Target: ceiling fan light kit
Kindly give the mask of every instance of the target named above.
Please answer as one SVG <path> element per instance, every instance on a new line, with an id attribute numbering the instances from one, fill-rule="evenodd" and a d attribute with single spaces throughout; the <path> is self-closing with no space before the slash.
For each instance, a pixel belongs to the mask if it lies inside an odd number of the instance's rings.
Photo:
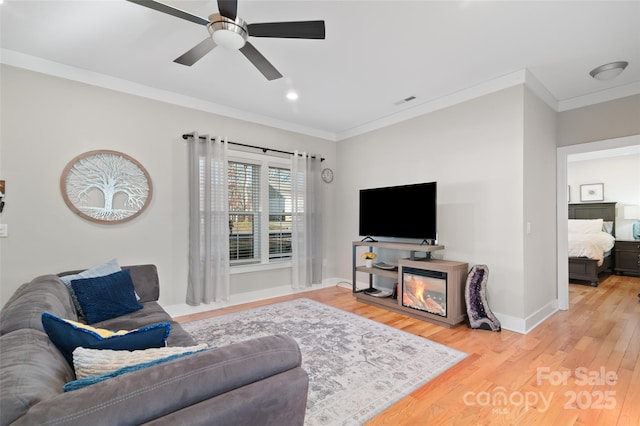
<path id="1" fill-rule="evenodd" d="M 248 37 L 248 32 L 246 24 L 242 19 L 238 17 L 234 20 L 229 19 L 218 14 L 209 15 L 209 19 L 211 23 L 208 27 L 210 35 L 216 44 L 229 49 L 238 50 L 244 46 Z"/>
<path id="2" fill-rule="evenodd" d="M 237 0 L 217 0 L 219 13 L 211 14 L 207 19 L 153 0 L 127 0 L 130 2 L 198 24 L 206 26 L 209 33 L 207 38 L 173 61 L 186 66 L 191 66 L 212 50 L 219 45 L 230 49 L 239 50 L 263 75 L 269 81 L 281 78 L 282 74 L 248 41 L 248 36 L 275 38 L 325 39 L 325 30 L 324 21 L 273 22 L 248 24 L 242 19 L 236 15 L 237 9 Z"/>

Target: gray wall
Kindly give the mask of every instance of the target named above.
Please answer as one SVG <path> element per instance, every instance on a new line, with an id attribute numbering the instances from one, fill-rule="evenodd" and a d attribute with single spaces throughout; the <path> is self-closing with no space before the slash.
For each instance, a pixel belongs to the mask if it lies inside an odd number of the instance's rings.
<path id="1" fill-rule="evenodd" d="M 227 136 L 231 139 L 289 151 L 297 149 L 326 157 L 325 165 L 332 167 L 335 163 L 335 143 L 316 138 L 165 103 L 3 65 L 1 69 L 1 118 L 0 175 L 7 183 L 6 207 L 0 221 L 9 225 L 9 237 L 0 239 L 0 306 L 4 303 L 19 285 L 39 275 L 93 266 L 116 256 L 121 264 L 153 263 L 158 266 L 161 285 L 161 302 L 165 305 L 185 303 L 187 276 L 187 147 L 180 135 L 192 131 Z M 63 201 L 59 186 L 60 175 L 69 161 L 79 154 L 96 149 L 109 149 L 123 152 L 138 160 L 150 174 L 154 188 L 152 203 L 140 217 L 120 225 L 101 225 L 84 220 L 72 212 Z M 268 289 L 275 286 L 290 285 L 290 268 L 235 274 L 231 277 L 231 294 Z M 327 185 L 325 196 L 325 241 L 334 233 L 330 208 L 333 186 Z M 331 262 L 327 261 L 324 276 L 333 276 Z"/>
<path id="2" fill-rule="evenodd" d="M 523 220 L 524 238 L 524 317 L 526 321 L 526 329 L 530 329 L 556 308 L 557 287 L 556 226 L 556 141 L 555 137 L 556 121 L 556 113 L 531 92 L 525 89 L 524 106 L 524 181 L 523 192 L 524 214 Z"/>
<path id="3" fill-rule="evenodd" d="M 527 314 L 553 302 L 556 293 L 546 291 L 545 300 L 525 302 L 525 267 L 523 222 L 525 207 L 523 191 L 526 186 L 534 194 L 555 194 L 554 178 L 555 144 L 553 133 L 553 113 L 539 101 L 530 100 L 531 94 L 522 86 L 517 86 L 339 142 L 337 156 L 342 177 L 337 196 L 337 205 L 341 206 L 341 220 L 337 221 L 338 272 L 343 278 L 351 275 L 350 243 L 358 238 L 358 190 L 364 188 L 433 181 L 438 181 L 438 222 L 439 242 L 447 248 L 438 254 L 446 259 L 489 265 L 488 299 L 491 307 L 508 328 L 524 331 L 529 323 L 525 318 Z M 553 202 L 533 207 L 526 215 L 534 220 L 554 221 L 555 206 Z M 555 239 L 551 237 L 529 242 L 530 247 L 555 254 Z M 549 162 L 552 166 L 551 178 L 532 180 L 525 170 L 546 167 Z M 419 205 L 397 206 L 407 210 L 409 220 L 420 220 Z M 543 131 L 524 134 L 525 122 L 532 127 L 542 127 Z M 555 272 L 544 286 L 555 289 Z M 525 161 L 525 150 L 536 155 Z M 544 232 L 545 223 L 540 223 L 540 233 Z"/>
<path id="4" fill-rule="evenodd" d="M 588 106 L 558 113 L 557 128 L 557 146 L 564 146 L 616 138 L 640 134 L 640 95 L 635 95 L 616 100 Z"/>
<path id="5" fill-rule="evenodd" d="M 545 233 L 554 222 L 554 147 L 640 133 L 638 119 L 640 96 L 555 114 L 524 86 L 517 86 L 336 143 L 324 140 L 2 65 L 0 166 L 1 177 L 7 181 L 7 206 L 1 222 L 9 224 L 9 238 L 0 239 L 0 302 L 4 303 L 16 287 L 37 275 L 91 266 L 116 256 L 122 264 L 157 263 L 161 277 L 161 302 L 166 305 L 183 303 L 187 278 L 186 148 L 179 135 L 195 129 L 285 150 L 301 149 L 323 155 L 336 173 L 335 183 L 325 186 L 324 278 L 351 280 L 351 242 L 357 238 L 357 192 L 361 188 L 430 181 L 439 181 L 439 242 L 447 247 L 440 257 L 490 266 L 489 297 L 492 308 L 514 330 L 528 330 L 554 306 L 555 263 L 547 257 L 555 251 L 555 233 Z M 92 149 L 112 149 L 124 152 L 141 162 L 151 174 L 155 192 L 151 206 L 140 218 L 119 226 L 99 225 L 80 219 L 66 207 L 59 192 L 60 174 L 70 159 Z M 271 288 L 289 284 L 290 269 L 238 273 L 232 276 L 232 292 L 263 291 L 267 298 Z M 417 206 L 400 206 L 414 213 Z"/>

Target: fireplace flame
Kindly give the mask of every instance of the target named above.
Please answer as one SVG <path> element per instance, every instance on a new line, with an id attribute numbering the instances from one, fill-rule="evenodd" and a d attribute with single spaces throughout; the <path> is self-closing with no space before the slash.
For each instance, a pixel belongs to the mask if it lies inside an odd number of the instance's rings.
<path id="1" fill-rule="evenodd" d="M 420 285 L 416 285 L 417 288 L 415 294 L 416 298 L 421 302 L 425 302 L 424 295 L 424 286 Z"/>
<path id="2" fill-rule="evenodd" d="M 413 277 L 408 278 L 403 285 L 403 303 L 405 306 L 414 307 L 425 310 L 429 312 L 441 315 L 446 316 L 446 308 L 431 297 L 428 291 L 428 283 L 423 282 L 420 280 Z"/>

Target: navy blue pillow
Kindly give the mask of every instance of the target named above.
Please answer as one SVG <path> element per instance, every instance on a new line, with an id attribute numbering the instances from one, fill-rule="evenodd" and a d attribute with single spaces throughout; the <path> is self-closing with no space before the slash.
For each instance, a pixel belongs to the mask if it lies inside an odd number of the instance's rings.
<path id="1" fill-rule="evenodd" d="M 87 323 L 91 324 L 117 317 L 143 308 L 137 301 L 134 288 L 129 269 L 125 269 L 105 276 L 72 280 L 71 284 L 84 313 Z"/>
<path id="2" fill-rule="evenodd" d="M 74 321 L 63 319 L 44 311 L 41 316 L 43 327 L 49 338 L 65 357 L 73 368 L 73 351 L 78 347 L 94 349 L 129 350 L 129 351 L 163 347 L 169 335 L 171 327 L 169 322 L 154 324 L 130 331 L 119 331 L 115 332 L 108 330 L 94 328 Z"/>

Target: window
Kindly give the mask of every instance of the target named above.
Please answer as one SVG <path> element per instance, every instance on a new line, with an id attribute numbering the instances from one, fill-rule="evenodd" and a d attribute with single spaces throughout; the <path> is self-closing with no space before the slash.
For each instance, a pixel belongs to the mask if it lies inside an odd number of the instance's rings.
<path id="1" fill-rule="evenodd" d="M 291 171 L 281 158 L 279 163 L 271 163 L 272 157 L 256 155 L 251 155 L 246 158 L 230 160 L 228 165 L 229 187 L 230 266 L 265 263 L 291 259 Z"/>
<path id="2" fill-rule="evenodd" d="M 277 167 L 269 167 L 269 183 L 268 187 L 269 199 L 269 259 L 278 259 L 291 258 L 291 237 L 292 215 L 291 192 L 291 170 Z"/>

